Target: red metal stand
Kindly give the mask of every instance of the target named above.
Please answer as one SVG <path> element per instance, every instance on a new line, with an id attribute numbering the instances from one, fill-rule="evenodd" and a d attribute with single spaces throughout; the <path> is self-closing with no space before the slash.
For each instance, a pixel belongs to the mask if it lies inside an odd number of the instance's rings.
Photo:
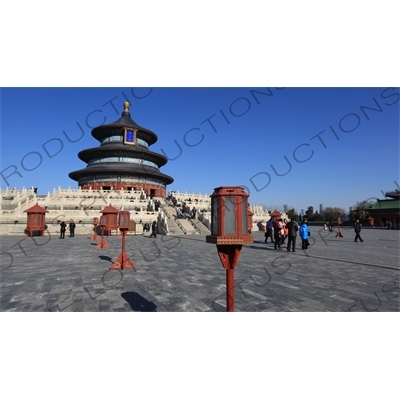
<path id="1" fill-rule="evenodd" d="M 93 230 L 93 234 L 90 238 L 90 240 L 98 240 L 99 238 L 97 234 L 96 235 L 96 230 L 97 224 L 95 224 Z"/>
<path id="2" fill-rule="evenodd" d="M 110 265 L 110 269 L 122 269 L 135 268 L 134 263 L 130 261 L 129 257 L 125 251 L 125 238 L 127 233 L 127 229 L 120 229 L 122 238 L 122 250 L 120 254 L 118 256 L 115 263 Z"/>
<path id="3" fill-rule="evenodd" d="M 336 235 L 334 236 L 337 237 L 343 237 L 342 233 L 340 231 L 340 224 L 338 224 L 338 231 Z"/>
<path id="4" fill-rule="evenodd" d="M 227 311 L 229 312 L 234 311 L 234 270 L 240 257 L 242 245 L 217 245 L 217 249 L 221 262 L 223 266 L 226 270 L 226 293 Z"/>
<path id="5" fill-rule="evenodd" d="M 96 247 L 97 248 L 109 248 L 109 246 L 105 240 L 104 237 L 104 226 L 100 227 L 102 228 L 102 237 Z"/>

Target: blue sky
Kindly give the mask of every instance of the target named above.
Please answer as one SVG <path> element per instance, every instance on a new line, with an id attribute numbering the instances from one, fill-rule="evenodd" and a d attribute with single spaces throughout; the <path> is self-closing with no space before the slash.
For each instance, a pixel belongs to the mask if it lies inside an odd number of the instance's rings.
<path id="1" fill-rule="evenodd" d="M 86 166 L 76 155 L 81 150 L 98 146 L 98 142 L 91 135 L 92 127 L 113 122 L 120 117 L 123 102 L 127 99 L 131 102 L 131 116 L 138 124 L 155 132 L 159 139 L 150 149 L 164 155 L 170 160 L 161 170 L 176 180 L 167 189 L 211 194 L 215 187 L 226 185 L 244 185 L 250 195 L 250 203 L 281 208 L 285 203 L 299 211 L 311 205 L 316 209 L 322 204 L 326 207 L 341 207 L 346 210 L 356 202 L 373 197 L 383 198 L 381 191 L 393 190 L 399 182 L 399 89 L 388 87 L 358 88 L 303 88 L 247 87 L 225 88 L 189 87 L 171 88 L 167 87 L 65 88 L 2 88 L 1 93 L 1 188 L 37 186 L 41 195 L 59 186 L 77 188 L 77 183 L 68 177 L 68 173 Z"/>

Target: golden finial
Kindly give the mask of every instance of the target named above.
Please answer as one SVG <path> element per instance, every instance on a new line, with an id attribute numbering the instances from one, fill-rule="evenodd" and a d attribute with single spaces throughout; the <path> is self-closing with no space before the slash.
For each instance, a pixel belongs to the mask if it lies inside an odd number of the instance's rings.
<path id="1" fill-rule="evenodd" d="M 127 101 L 126 100 L 123 104 L 124 108 L 124 112 L 129 112 L 130 103 Z"/>

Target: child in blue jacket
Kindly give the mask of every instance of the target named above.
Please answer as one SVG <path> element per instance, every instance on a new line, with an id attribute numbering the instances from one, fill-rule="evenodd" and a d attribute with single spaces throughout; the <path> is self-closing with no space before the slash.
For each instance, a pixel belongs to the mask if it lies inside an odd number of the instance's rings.
<path id="1" fill-rule="evenodd" d="M 302 240 L 302 250 L 307 250 L 309 244 L 308 239 L 310 235 L 310 230 L 307 223 L 308 222 L 307 218 L 304 218 L 303 222 L 300 227 L 299 232 L 300 236 Z"/>

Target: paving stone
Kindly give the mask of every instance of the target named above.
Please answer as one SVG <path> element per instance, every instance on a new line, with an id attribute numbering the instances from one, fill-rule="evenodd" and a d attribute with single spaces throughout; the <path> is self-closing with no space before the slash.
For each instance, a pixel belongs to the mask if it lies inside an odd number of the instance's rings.
<path id="1" fill-rule="evenodd" d="M 127 237 L 127 252 L 137 268 L 123 271 L 109 270 L 111 258 L 114 262 L 121 249 L 120 236 L 107 238 L 110 249 L 96 249 L 86 237 L 77 237 L 64 241 L 53 238 L 37 238 L 38 246 L 29 238 L 1 237 L 1 251 L 10 252 L 14 257 L 14 264 L 0 272 L 0 311 L 33 312 L 107 312 L 139 312 L 144 311 L 171 312 L 224 312 L 226 308 L 226 275 L 218 256 L 215 245 L 207 244 L 203 235 L 181 235 L 155 239 L 139 236 Z M 271 312 L 334 312 L 400 311 L 400 232 L 377 229 L 363 229 L 364 243 L 354 243 L 354 235 L 351 229 L 343 229 L 344 238 L 335 238 L 313 228 L 313 245 L 306 251 L 291 252 L 274 250 L 273 245 L 264 243 L 262 232 L 253 232 L 255 240 L 253 244 L 244 246 L 235 272 L 235 310 L 242 312 L 266 311 Z M 19 242 L 23 247 L 24 253 L 14 244 Z"/>

